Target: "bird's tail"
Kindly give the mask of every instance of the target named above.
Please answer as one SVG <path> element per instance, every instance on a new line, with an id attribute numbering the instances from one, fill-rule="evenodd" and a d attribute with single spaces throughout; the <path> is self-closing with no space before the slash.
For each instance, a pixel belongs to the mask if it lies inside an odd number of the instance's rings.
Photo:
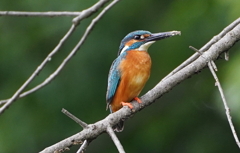
<path id="1" fill-rule="evenodd" d="M 122 132 L 124 128 L 124 121 L 123 120 L 119 120 L 121 121 L 114 126 L 113 127 L 114 131 L 118 132 Z"/>
<path id="2" fill-rule="evenodd" d="M 124 128 L 124 121 L 122 120 L 120 120 L 117 124 L 112 127 L 114 131 L 118 132 L 122 132 Z M 110 112 L 111 113 L 113 113 L 111 106 L 112 105 L 107 105 L 107 109 L 109 106 Z"/>

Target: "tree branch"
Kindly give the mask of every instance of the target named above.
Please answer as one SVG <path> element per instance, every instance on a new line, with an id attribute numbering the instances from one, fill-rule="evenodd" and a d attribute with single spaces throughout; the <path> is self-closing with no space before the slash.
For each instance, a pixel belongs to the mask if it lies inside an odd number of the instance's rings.
<path id="1" fill-rule="evenodd" d="M 0 11 L 0 17 L 3 16 L 16 16 L 33 17 L 51 17 L 68 16 L 79 16 L 76 19 L 76 21 L 81 21 L 83 19 L 88 17 L 97 11 L 105 4 L 111 0 L 99 0 L 98 2 L 89 8 L 80 12 L 65 12 L 67 11 L 61 12 L 52 12 L 54 11 L 46 12 L 30 12 L 12 11 Z"/>
<path id="2" fill-rule="evenodd" d="M 240 24 L 240 18 L 239 18 L 233 22 L 225 28 L 216 36 L 215 36 L 198 51 L 200 52 L 204 52 L 208 50 L 213 44 L 220 40 L 223 36 L 234 28 L 238 25 Z M 180 70 L 185 67 L 198 58 L 201 54 L 197 53 L 194 54 L 181 64 L 165 77 L 164 76 L 163 80 L 179 71 Z"/>
<path id="3" fill-rule="evenodd" d="M 86 147 L 88 144 L 87 140 L 85 140 L 77 152 L 78 153 L 83 153 L 83 152 L 86 148 Z"/>
<path id="4" fill-rule="evenodd" d="M 218 88 L 223 102 L 225 110 L 226 110 L 226 114 L 229 124 L 235 140 L 239 148 L 240 148 L 240 143 L 236 132 L 231 118 L 232 118 L 230 114 L 230 109 L 225 98 L 222 87 L 221 86 L 220 82 L 215 72 L 216 70 L 214 72 L 215 67 L 214 69 L 214 65 L 213 67 L 212 64 L 213 63 L 215 62 L 209 62 L 208 65 L 209 68 L 216 82 L 216 85 Z"/>
<path id="5" fill-rule="evenodd" d="M 0 109 L 0 114 L 2 114 L 14 101 L 20 97 L 23 97 L 40 89 L 51 82 L 59 73 L 67 63 L 75 54 L 84 42 L 92 29 L 97 22 L 106 12 L 108 10 L 116 3 L 120 0 L 115 0 L 102 10 L 98 16 L 92 20 L 91 24 L 88 26 L 83 36 L 80 41 L 70 53 L 63 61 L 57 69 L 47 78 L 40 84 L 26 92 L 22 93 L 23 91 L 33 80 L 41 71 L 49 61 L 50 61 L 54 54 L 56 54 L 65 42 L 70 36 L 73 33 L 80 21 L 89 16 L 95 12 L 107 2 L 110 0 L 101 0 L 88 9 L 83 11 L 80 15 L 73 19 L 73 24 L 69 30 L 66 34 L 60 41 L 59 43 L 54 49 L 44 60 L 37 68 L 27 80 L 13 95 L 10 99 L 0 101 L 0 105 L 4 104 Z"/>
<path id="6" fill-rule="evenodd" d="M 54 17 L 69 16 L 77 16 L 81 14 L 83 12 L 65 12 L 67 11 L 59 12 L 55 12 L 51 11 L 47 12 L 30 12 L 14 11 L 0 11 L 0 17 L 3 16 L 11 16 L 26 17 Z"/>
<path id="7" fill-rule="evenodd" d="M 208 65 L 208 62 L 212 60 L 216 60 L 219 55 L 230 49 L 240 38 L 240 18 L 234 22 L 229 26 L 232 28 L 225 31 L 225 29 L 220 33 L 219 37 L 215 37 L 211 40 L 205 45 L 206 46 L 206 51 L 202 53 L 203 54 L 173 74 L 170 75 L 158 83 L 156 86 L 141 97 L 142 103 L 140 104 L 135 101 L 131 102 L 134 107 L 134 110 L 130 110 L 127 106 L 124 107 L 118 111 L 109 115 L 104 119 L 97 122 L 93 124 L 88 125 L 88 129 L 84 129 L 80 132 L 53 145 L 49 147 L 44 149 L 41 153 L 50 153 L 70 146 L 76 141 L 82 141 L 88 139 L 94 139 L 107 130 L 108 127 L 117 124 L 121 118 L 126 119 L 133 115 L 142 109 L 151 104 L 157 99 L 163 95 L 168 92 L 175 86 L 196 73 Z M 207 44 L 212 44 L 208 46 Z"/>
<path id="8" fill-rule="evenodd" d="M 216 82 L 215 83 L 215 84 L 218 88 L 224 105 L 224 107 L 226 111 L 226 115 L 232 132 L 235 140 L 239 148 L 240 148 L 240 143 L 236 132 L 232 121 L 230 113 L 230 109 L 227 103 L 226 99 L 224 95 L 224 93 L 219 80 L 215 72 L 216 71 L 218 71 L 217 67 L 214 61 L 212 60 L 208 62 L 208 66 Z M 197 52 L 201 55 L 202 55 L 202 52 L 201 52 L 195 48 L 191 46 L 190 47 L 190 48 Z M 227 55 L 225 55 L 225 61 L 226 60 L 230 59 L 229 58 L 229 57 L 226 58 L 226 56 L 229 56 Z M 225 51 L 224 53 L 226 53 Z"/>
<path id="9" fill-rule="evenodd" d="M 62 108 L 62 112 L 66 115 L 77 123 L 83 128 L 87 128 L 89 126 L 87 124 L 79 119 L 69 112 L 67 110 L 63 109 Z"/>
<path id="10" fill-rule="evenodd" d="M 114 132 L 111 126 L 108 126 L 107 131 L 107 132 L 110 136 L 118 150 L 119 153 L 125 153 L 125 152 L 122 145 L 121 144 Z"/>

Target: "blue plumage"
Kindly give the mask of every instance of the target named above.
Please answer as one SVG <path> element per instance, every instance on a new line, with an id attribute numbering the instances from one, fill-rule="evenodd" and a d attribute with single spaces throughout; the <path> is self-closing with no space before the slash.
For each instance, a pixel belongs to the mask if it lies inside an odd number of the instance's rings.
<path id="1" fill-rule="evenodd" d="M 122 50 L 125 46 L 126 42 L 127 42 L 132 39 L 134 39 L 134 36 L 139 35 L 147 34 L 151 34 L 151 32 L 143 30 L 137 30 L 139 31 L 134 31 L 125 36 L 122 40 L 120 44 L 119 51 L 118 52 L 118 56 L 120 54 Z M 131 49 L 133 49 L 137 48 L 137 46 L 133 46 L 136 48 L 131 47 Z M 139 43 L 138 48 L 140 45 Z M 128 50 L 130 50 L 129 48 Z"/>
<path id="2" fill-rule="evenodd" d="M 136 42 L 127 48 L 125 51 L 133 50 L 138 48 L 142 45 L 146 43 L 142 41 L 143 42 Z"/>
<path id="3" fill-rule="evenodd" d="M 108 75 L 108 85 L 106 97 L 107 103 L 107 107 L 108 109 L 108 105 L 111 103 L 112 99 L 114 96 L 118 86 L 121 79 L 121 73 L 119 69 L 118 68 L 120 64 L 121 61 L 126 57 L 127 53 L 126 52 L 122 54 L 115 59 L 112 64 Z"/>

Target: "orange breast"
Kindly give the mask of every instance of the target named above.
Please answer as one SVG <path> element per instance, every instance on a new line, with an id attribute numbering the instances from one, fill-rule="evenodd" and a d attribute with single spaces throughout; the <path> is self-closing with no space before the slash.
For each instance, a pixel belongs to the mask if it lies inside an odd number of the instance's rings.
<path id="1" fill-rule="evenodd" d="M 148 79 L 150 75 L 151 65 L 151 59 L 148 53 L 144 51 L 128 51 L 128 52 L 125 59 L 120 63 L 119 68 L 121 72 L 121 80 L 111 103 L 111 108 L 113 112 L 117 111 L 118 110 L 122 107 L 121 102 L 128 102 L 132 101 L 132 99 L 138 96 L 143 88 Z"/>

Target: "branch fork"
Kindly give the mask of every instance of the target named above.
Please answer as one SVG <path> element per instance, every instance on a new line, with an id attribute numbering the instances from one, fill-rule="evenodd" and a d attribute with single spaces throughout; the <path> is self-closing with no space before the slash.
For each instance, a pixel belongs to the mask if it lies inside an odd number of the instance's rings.
<path id="1" fill-rule="evenodd" d="M 116 146 L 119 152 L 120 153 L 125 153 L 125 152 L 122 145 L 121 144 L 119 140 L 113 130 L 111 125 L 108 123 L 106 130 L 106 131 L 109 135 Z M 89 128 L 90 129 L 94 130 L 95 128 L 95 126 L 94 125 L 90 126 L 66 110 L 64 109 L 62 109 L 62 112 L 77 123 L 84 129 L 85 129 L 85 130 Z M 81 153 L 84 152 L 84 151 L 88 145 L 91 141 L 92 140 L 87 140 L 86 138 L 83 142 L 81 141 L 77 142 L 79 141 L 75 141 L 74 140 L 73 145 L 77 145 L 82 144 L 78 151 L 77 152 L 77 153 Z M 65 147 L 69 149 L 70 145 L 69 147 Z M 62 149 L 61 151 L 63 151 Z"/>
<path id="2" fill-rule="evenodd" d="M 230 127 L 230 128 L 233 134 L 235 140 L 239 148 L 240 148 L 240 143 L 235 129 L 233 124 L 231 115 L 230 114 L 230 109 L 227 103 L 223 90 L 221 86 L 221 84 L 218 78 L 216 73 L 214 72 L 218 71 L 217 67 L 214 61 L 212 60 L 211 59 L 208 63 L 208 67 L 213 76 L 213 78 L 214 78 L 216 82 L 215 81 L 215 86 L 217 86 L 221 96 L 226 112 L 225 111 Z M 202 52 L 201 52 L 195 48 L 191 46 L 189 47 L 195 51 L 200 54 L 201 57 L 203 55 Z M 229 58 L 229 54 L 226 55 L 226 51 L 225 54 L 225 56 L 226 62 Z M 214 37 L 215 39 L 217 38 L 215 37 Z"/>

